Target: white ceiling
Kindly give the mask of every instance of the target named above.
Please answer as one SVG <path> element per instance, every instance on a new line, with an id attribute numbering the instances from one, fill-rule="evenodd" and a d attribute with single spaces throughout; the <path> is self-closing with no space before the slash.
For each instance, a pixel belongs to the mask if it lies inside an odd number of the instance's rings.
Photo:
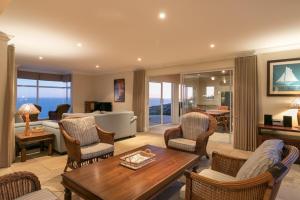
<path id="1" fill-rule="evenodd" d="M 0 30 L 14 36 L 11 42 L 15 44 L 16 48 L 17 64 L 50 70 L 57 70 L 90 73 L 102 73 L 126 71 L 141 67 L 146 68 L 157 67 L 195 62 L 210 58 L 218 58 L 229 55 L 234 55 L 240 52 L 300 44 L 300 0 L 294 0 L 88 0 L 13 0 L 0 17 Z M 158 19 L 159 11 L 164 11 L 168 17 L 163 21 Z M 217 45 L 214 49 L 209 48 L 210 43 Z M 75 45 L 79 42 L 83 43 L 81 48 Z M 137 61 L 138 56 L 142 58 L 142 62 Z M 99 70 L 95 68 L 96 64 L 101 66 Z M 43 56 L 44 60 L 39 60 L 38 56 Z"/>

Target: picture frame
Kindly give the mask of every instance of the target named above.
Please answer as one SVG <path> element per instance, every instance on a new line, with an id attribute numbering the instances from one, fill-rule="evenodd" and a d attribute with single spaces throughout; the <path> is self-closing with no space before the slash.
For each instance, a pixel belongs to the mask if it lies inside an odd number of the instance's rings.
<path id="1" fill-rule="evenodd" d="M 267 61 L 267 96 L 300 96 L 300 58 L 292 58 L 288 59 L 272 60 Z"/>
<path id="2" fill-rule="evenodd" d="M 114 82 L 114 101 L 117 102 L 125 102 L 125 79 L 115 79 Z"/>

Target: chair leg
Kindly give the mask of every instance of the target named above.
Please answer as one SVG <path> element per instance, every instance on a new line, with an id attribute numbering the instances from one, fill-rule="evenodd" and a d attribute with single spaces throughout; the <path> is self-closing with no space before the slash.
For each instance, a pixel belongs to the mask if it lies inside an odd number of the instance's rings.
<path id="1" fill-rule="evenodd" d="M 70 160 L 70 158 L 68 157 L 65 168 L 64 167 L 64 172 L 67 172 L 68 167 Z"/>

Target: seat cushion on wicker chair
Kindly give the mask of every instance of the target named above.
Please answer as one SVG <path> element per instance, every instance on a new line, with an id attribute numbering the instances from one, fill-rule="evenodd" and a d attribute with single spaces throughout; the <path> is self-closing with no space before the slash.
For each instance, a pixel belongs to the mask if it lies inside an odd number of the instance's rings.
<path id="1" fill-rule="evenodd" d="M 251 178 L 256 176 L 267 171 L 268 169 L 281 160 L 282 155 L 282 151 L 284 144 L 282 140 L 274 139 L 272 140 L 267 140 L 256 149 L 255 151 L 248 159 L 240 169 L 238 172 L 236 177 L 240 180 Z"/>
<path id="2" fill-rule="evenodd" d="M 205 177 L 215 180 L 225 182 L 235 181 L 237 180 L 236 177 L 231 176 L 226 174 L 221 173 L 217 171 L 215 171 L 211 169 L 205 169 L 198 173 L 198 174 Z"/>
<path id="3" fill-rule="evenodd" d="M 114 146 L 110 144 L 104 143 L 98 143 L 90 145 L 82 147 L 81 148 L 81 155 L 82 159 L 88 159 L 98 157 L 114 151 Z"/>
<path id="4" fill-rule="evenodd" d="M 41 190 L 40 190 L 33 192 L 27 194 L 16 199 L 14 200 L 59 200 L 59 198 L 57 197 L 51 192 L 47 189 L 43 189 Z"/>
<path id="5" fill-rule="evenodd" d="M 208 178 L 219 181 L 224 182 L 228 182 L 234 181 L 238 180 L 234 177 L 230 176 L 226 174 L 221 173 L 210 169 L 205 169 L 198 173 L 198 174 L 207 178 Z M 185 185 L 181 187 L 180 192 L 180 200 L 184 200 L 185 198 L 185 193 L 186 187 Z"/>
<path id="6" fill-rule="evenodd" d="M 65 119 L 61 121 L 64 128 L 67 132 L 71 136 L 80 141 L 80 146 L 91 145 L 89 144 L 98 143 L 99 141 L 99 137 L 97 133 L 96 125 L 95 121 L 94 116 L 91 116 L 82 118 Z"/>
<path id="7" fill-rule="evenodd" d="M 191 113 L 184 114 L 181 119 L 181 125 L 183 136 L 183 138 L 192 140 L 196 140 L 198 136 L 202 133 L 206 132 L 209 126 L 209 117 L 206 115 L 202 113 L 196 112 L 189 112 Z"/>
<path id="8" fill-rule="evenodd" d="M 175 139 L 170 139 L 168 142 L 168 146 L 178 149 L 186 151 L 193 152 L 195 151 L 196 143 L 196 141 L 182 138 L 177 138 Z"/>

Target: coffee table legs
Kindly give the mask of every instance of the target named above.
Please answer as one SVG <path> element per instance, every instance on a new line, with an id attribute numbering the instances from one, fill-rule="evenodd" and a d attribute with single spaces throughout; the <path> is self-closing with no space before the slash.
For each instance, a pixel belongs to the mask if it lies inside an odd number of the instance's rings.
<path id="1" fill-rule="evenodd" d="M 64 200 L 71 200 L 72 199 L 72 195 L 71 191 L 67 188 L 65 188 Z"/>

